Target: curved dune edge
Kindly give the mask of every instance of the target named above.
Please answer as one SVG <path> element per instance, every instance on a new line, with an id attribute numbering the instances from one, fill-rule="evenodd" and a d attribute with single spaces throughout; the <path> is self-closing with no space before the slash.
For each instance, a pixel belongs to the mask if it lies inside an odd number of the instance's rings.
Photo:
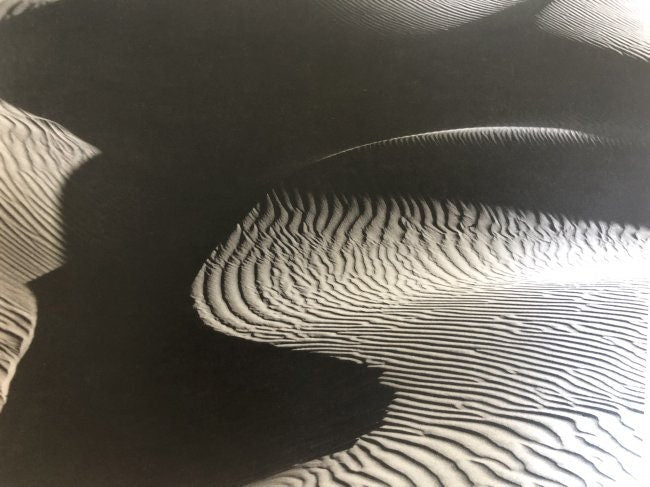
<path id="1" fill-rule="evenodd" d="M 212 253 L 196 277 L 192 292 L 198 314 L 206 324 L 225 334 L 299 350 L 322 353 L 382 369 L 382 382 L 397 390 L 381 427 L 359 438 L 351 449 L 311 461 L 253 485 L 634 485 L 640 476 L 648 295 L 646 269 L 650 259 L 650 230 L 600 221 L 571 220 L 559 215 L 409 195 L 397 191 L 387 194 L 309 190 L 290 185 L 269 193 Z M 525 137 L 529 145 L 565 142 L 600 146 L 609 142 L 593 135 L 556 129 L 484 128 L 418 135 L 407 141 L 499 144 Z M 406 140 L 401 138 L 352 149 L 362 151 Z"/>
<path id="2" fill-rule="evenodd" d="M 532 146 L 561 146 L 571 144 L 604 146 L 615 146 L 630 143 L 621 139 L 577 130 L 553 127 L 527 126 L 482 126 L 433 131 L 403 136 L 367 143 L 340 151 L 322 158 L 318 162 L 336 158 L 342 155 L 360 151 L 371 151 L 382 147 L 399 146 L 409 144 L 413 146 L 444 144 L 450 146 L 496 147 L 500 146 L 507 147 L 514 143 Z"/>
<path id="3" fill-rule="evenodd" d="M 613 50 L 621 54 L 637 58 L 646 61 L 650 61 L 650 4 L 645 0 L 555 0 L 539 13 L 537 23 L 544 30 L 555 35 L 590 44 L 599 47 Z"/>
<path id="4" fill-rule="evenodd" d="M 7 399 L 10 384 L 15 374 L 18 363 L 28 348 L 32 340 L 36 322 L 36 303 L 34 297 L 27 287 L 21 284 L 12 283 L 5 277 L 0 277 L 0 412 Z"/>
<path id="5" fill-rule="evenodd" d="M 197 276 L 193 289 L 196 308 L 203 321 L 223 333 L 285 347 L 328 354 L 383 369 L 382 382 L 398 390 L 382 427 L 360 438 L 353 449 L 309 462 L 268 481 L 268 485 L 436 485 L 527 485 L 538 481 L 546 485 L 628 485 L 636 479 L 642 443 L 637 435 L 643 415 L 647 295 L 648 231 L 599 222 L 575 222 L 543 214 L 397 196 L 383 199 L 331 194 L 301 194 L 298 190 L 273 192 L 238 226 L 227 242 L 215 250 Z"/>
<path id="6" fill-rule="evenodd" d="M 64 262 L 63 223 L 60 215 L 59 201 L 63 185 L 72 172 L 90 158 L 99 153 L 96 149 L 70 134 L 59 125 L 16 108 L 0 100 L 0 408 L 5 403 L 13 374 L 33 335 L 36 318 L 36 308 L 33 296 L 25 284 L 55 269 Z"/>
<path id="7" fill-rule="evenodd" d="M 0 0 L 0 20 L 7 19 L 18 15 L 26 11 L 57 1 L 58 0 Z"/>
<path id="8" fill-rule="evenodd" d="M 368 28 L 382 32 L 389 32 L 405 34 L 415 34 L 432 32 L 451 29 L 493 14 L 526 0 L 419 0 L 415 1 L 385 0 L 364 0 L 352 2 L 344 0 L 320 0 L 316 2 L 341 21 L 358 26 Z"/>

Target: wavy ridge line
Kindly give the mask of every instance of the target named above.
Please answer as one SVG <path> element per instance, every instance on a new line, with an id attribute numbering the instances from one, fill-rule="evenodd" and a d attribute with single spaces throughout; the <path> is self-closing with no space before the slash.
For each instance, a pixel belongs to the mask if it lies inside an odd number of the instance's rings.
<path id="1" fill-rule="evenodd" d="M 636 476 L 642 444 L 637 433 L 643 411 L 648 281 L 642 270 L 649 259 L 650 232 L 644 229 L 600 222 L 571 221 L 560 216 L 398 195 L 376 198 L 345 194 L 304 192 L 291 188 L 271 192 L 237 227 L 229 239 L 212 253 L 198 275 L 192 289 L 197 311 L 205 322 L 223 333 L 294 349 L 323 353 L 383 369 L 382 382 L 398 391 L 381 427 L 361 437 L 352 449 L 308 462 L 258 485 L 597 485 L 631 482 Z"/>
<path id="2" fill-rule="evenodd" d="M 84 162 L 98 153 L 96 149 L 73 136 L 59 125 L 16 108 L 0 100 L 0 365 L 0 408 L 6 400 L 11 378 L 33 335 L 36 318 L 36 310 L 32 297 L 25 284 L 61 265 L 64 259 L 63 224 L 60 214 L 59 201 L 62 189 L 68 177 Z"/>
<path id="3" fill-rule="evenodd" d="M 359 151 L 369 151 L 376 148 L 398 146 L 406 143 L 425 146 L 442 143 L 459 147 L 471 145 L 476 147 L 499 146 L 508 146 L 514 143 L 550 146 L 560 146 L 578 144 L 593 146 L 615 147 L 625 143 L 625 141 L 601 135 L 576 130 L 553 127 L 523 126 L 480 126 L 436 131 L 398 137 L 367 143 L 340 151 L 323 157 L 320 161 L 331 159 L 341 155 Z"/>

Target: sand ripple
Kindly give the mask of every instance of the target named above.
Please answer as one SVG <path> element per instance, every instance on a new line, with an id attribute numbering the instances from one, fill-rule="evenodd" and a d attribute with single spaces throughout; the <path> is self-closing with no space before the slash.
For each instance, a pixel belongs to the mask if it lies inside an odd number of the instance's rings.
<path id="1" fill-rule="evenodd" d="M 413 0 L 404 1 L 394 0 L 362 0 L 353 2 L 344 0 L 318 0 L 318 3 L 342 20 L 346 22 L 384 32 L 411 33 L 424 33 L 450 29 L 498 12 L 525 0 Z"/>
<path id="2" fill-rule="evenodd" d="M 76 138 L 56 124 L 18 109 L 0 101 L 0 407 L 4 404 L 15 368 L 31 340 L 36 320 L 36 310 L 33 296 L 24 284 L 58 267 L 63 261 L 63 223 L 60 216 L 59 205 L 60 194 L 65 181 L 74 170 L 96 153 L 95 149 Z"/>
<path id="3" fill-rule="evenodd" d="M 545 30 L 556 35 L 584 42 L 644 60 L 650 60 L 650 4 L 645 0 L 555 0 L 540 12 L 537 23 Z"/>
<path id="4" fill-rule="evenodd" d="M 351 449 L 308 462 L 260 483 L 264 485 L 447 485 L 633 485 L 639 474 L 642 443 L 639 433 L 643 412 L 648 284 L 645 269 L 649 261 L 650 231 L 636 226 L 570 219 L 557 215 L 403 194 L 353 194 L 288 186 L 269 193 L 248 215 L 227 240 L 212 253 L 195 280 L 193 294 L 200 317 L 219 332 L 294 349 L 323 353 L 382 369 L 382 382 L 398 391 L 381 427 L 361 437 Z"/>

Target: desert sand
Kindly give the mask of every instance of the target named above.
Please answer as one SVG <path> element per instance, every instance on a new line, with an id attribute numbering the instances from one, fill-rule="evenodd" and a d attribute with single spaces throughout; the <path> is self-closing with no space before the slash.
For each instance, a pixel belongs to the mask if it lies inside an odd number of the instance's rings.
<path id="1" fill-rule="evenodd" d="M 0 319 L 0 484 L 12 487 L 39 485 L 374 485 L 604 485 L 643 485 L 643 430 L 648 316 L 650 105 L 649 11 L 643 0 L 366 0 L 175 2 L 0 0 Z"/>
<path id="2" fill-rule="evenodd" d="M 3 318 L 0 325 L 0 408 L 4 405 L 17 364 L 27 349 L 33 335 L 36 321 L 36 304 L 27 283 L 55 269 L 64 262 L 63 224 L 60 212 L 60 198 L 63 185 L 72 172 L 98 152 L 56 124 L 25 112 L 0 101 L 0 233 L 0 313 Z"/>
<path id="3" fill-rule="evenodd" d="M 364 0 L 357 2 L 347 2 L 343 0 L 320 0 L 316 2 L 344 22 L 349 22 L 363 28 L 369 28 L 381 32 L 396 32 L 408 35 L 413 35 L 451 29 L 493 14 L 525 0 L 492 0 L 488 1 L 466 0 L 424 0 L 416 2 L 409 1 L 405 2 L 396 0 Z"/>
<path id="4" fill-rule="evenodd" d="M 633 485 L 641 479 L 643 446 L 639 433 L 643 420 L 650 230 L 629 225 L 571 219 L 558 215 L 402 194 L 397 183 L 389 194 L 381 194 L 364 177 L 358 192 L 288 186 L 269 193 L 211 255 L 195 280 L 193 294 L 200 317 L 219 332 L 289 348 L 331 355 L 382 370 L 381 381 L 397 391 L 381 427 L 361 437 L 353 447 L 306 463 L 254 485 Z M 378 172 L 387 146 L 404 146 L 403 157 L 408 160 L 411 147 L 475 144 L 486 148 L 524 142 L 529 145 L 601 145 L 596 136 L 552 129 L 479 128 L 401 138 L 357 148 L 324 161 L 333 165 L 343 154 L 352 165 L 356 153 L 376 153 Z"/>
<path id="5" fill-rule="evenodd" d="M 642 0 L 601 0 L 597 1 L 579 0 L 557 0 L 552 2 L 539 13 L 538 20 L 539 26 L 544 30 L 554 34 L 578 41 L 585 42 L 626 55 L 636 57 L 646 61 L 650 60 L 650 10 L 648 4 Z"/>

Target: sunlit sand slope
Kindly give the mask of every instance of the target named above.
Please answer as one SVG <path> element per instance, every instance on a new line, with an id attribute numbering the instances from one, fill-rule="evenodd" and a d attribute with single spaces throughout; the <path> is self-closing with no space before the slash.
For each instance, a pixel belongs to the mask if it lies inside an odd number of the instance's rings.
<path id="1" fill-rule="evenodd" d="M 564 216 L 401 193 L 319 191 L 290 185 L 269 193 L 213 252 L 200 271 L 192 288 L 196 308 L 204 322 L 222 333 L 299 350 L 322 353 L 382 369 L 382 381 L 397 391 L 381 427 L 361 437 L 351 449 L 308 462 L 264 481 L 258 485 L 386 485 L 391 486 L 558 485 L 634 485 L 639 478 L 644 387 L 650 231 L 636 226 L 568 218 Z M 487 145 L 525 136 L 511 130 L 474 131 L 471 136 Z M 527 136 L 538 141 L 586 138 L 577 133 L 532 131 Z M 429 139 L 451 135 L 428 134 Z"/>
<path id="2" fill-rule="evenodd" d="M 451 29 L 498 12 L 526 0 L 419 0 L 415 1 L 385 0 L 363 0 L 354 2 L 343 0 L 317 0 L 320 5 L 331 12 L 342 21 L 384 32 L 391 32 L 412 34 L 425 33 Z"/>
<path id="3" fill-rule="evenodd" d="M 63 224 L 60 214 L 59 201 L 64 183 L 71 173 L 85 161 L 95 154 L 96 150 L 75 137 L 56 124 L 25 112 L 0 101 L 0 407 L 5 402 L 11 377 L 33 334 L 36 317 L 36 308 L 32 295 L 24 284 L 60 266 L 64 259 Z"/>
<path id="4" fill-rule="evenodd" d="M 650 4 L 645 0 L 555 0 L 539 13 L 538 22 L 543 29 L 553 34 L 575 40 L 584 42 L 644 60 L 650 61 Z"/>

